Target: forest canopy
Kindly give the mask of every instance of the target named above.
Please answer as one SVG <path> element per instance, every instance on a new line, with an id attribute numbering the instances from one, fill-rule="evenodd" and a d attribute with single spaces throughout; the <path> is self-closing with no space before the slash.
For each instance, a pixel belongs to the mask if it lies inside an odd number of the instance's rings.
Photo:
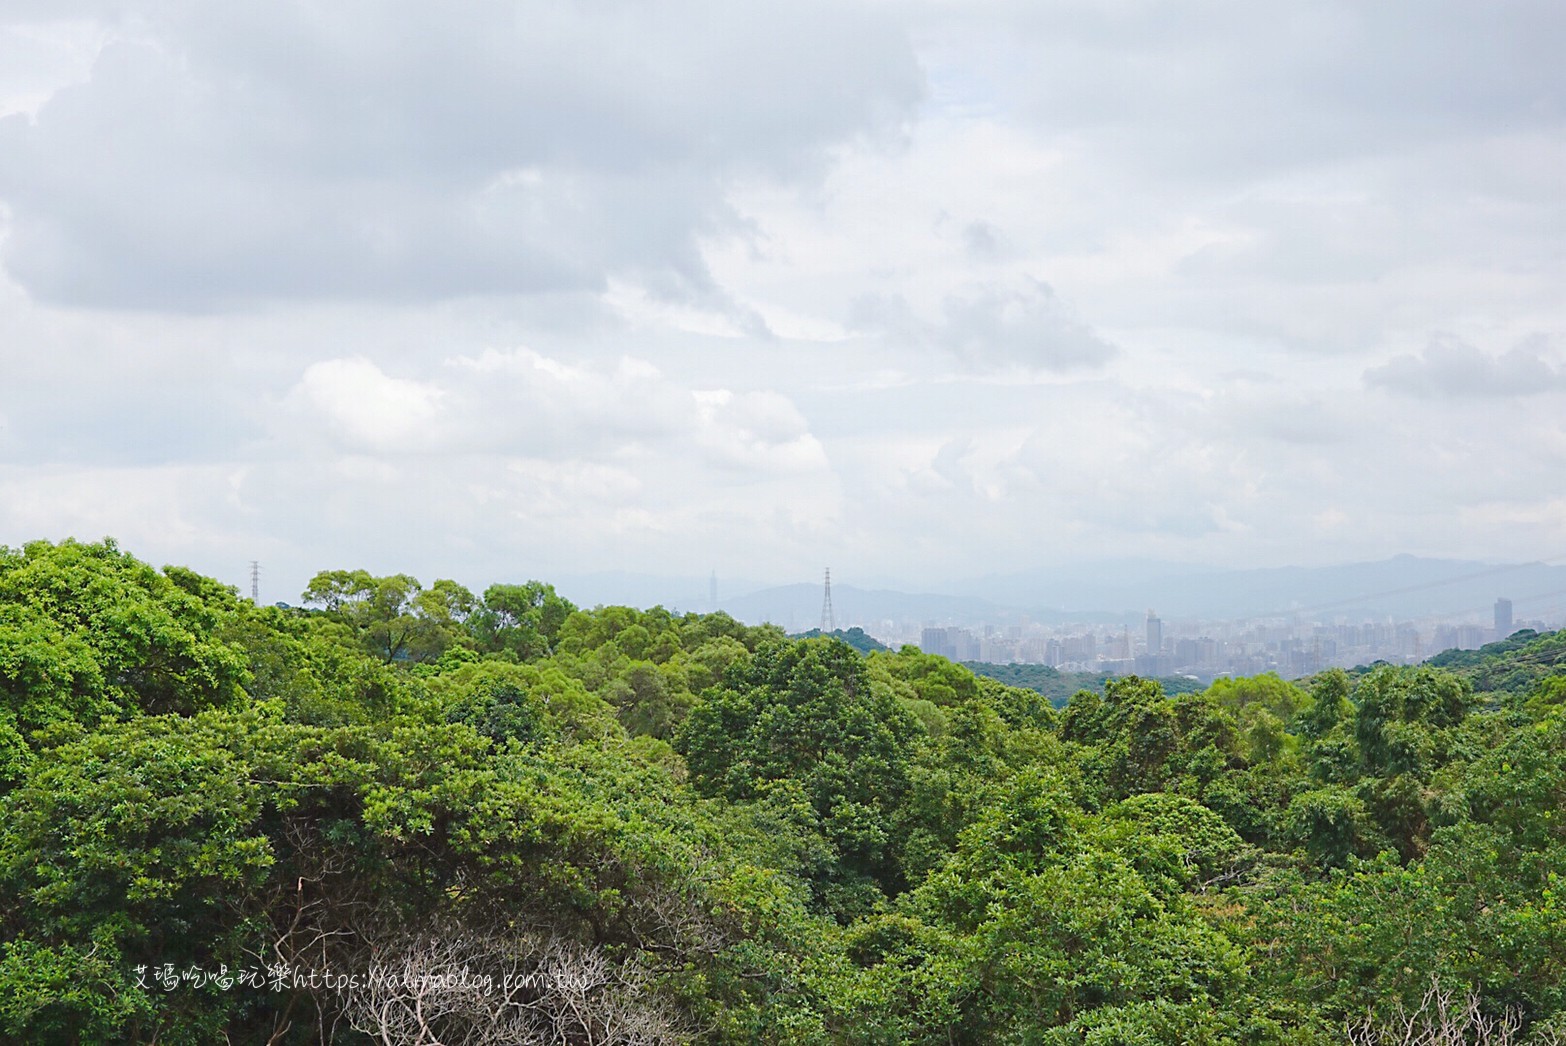
<path id="1" fill-rule="evenodd" d="M 477 594 L 452 581 L 331 569 L 313 578 L 297 608 L 261 607 L 182 567 L 152 568 L 108 541 L 0 547 L 0 1038 L 17 1042 L 302 1043 L 1317 1043 L 1388 1041 L 1447 1002 L 1449 1031 L 1499 1021 L 1512 1042 L 1566 1042 L 1566 640 L 1540 633 L 1423 666 L 1230 680 L 1184 694 L 1132 676 L 1074 693 L 1063 705 L 913 648 L 858 650 L 832 637 L 793 638 L 726 617 L 624 607 L 577 608 L 541 581 L 495 583 Z"/>

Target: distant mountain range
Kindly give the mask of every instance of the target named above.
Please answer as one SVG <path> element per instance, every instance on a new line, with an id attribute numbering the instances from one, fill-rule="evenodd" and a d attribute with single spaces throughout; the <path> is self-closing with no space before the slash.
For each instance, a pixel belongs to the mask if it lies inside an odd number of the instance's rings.
<path id="1" fill-rule="evenodd" d="M 1566 605 L 1566 567 L 1542 563 L 1498 564 L 1400 555 L 1386 560 L 1322 567 L 1223 570 L 1151 561 L 1129 561 L 1026 570 L 940 584 L 940 592 L 908 592 L 833 583 L 833 622 L 839 627 L 862 625 L 874 634 L 876 624 L 891 621 L 938 625 L 1001 624 L 1027 619 L 1040 622 L 1133 620 L 1152 609 L 1167 620 L 1186 618 L 1221 620 L 1300 614 L 1325 620 L 1440 617 L 1488 620 L 1497 597 L 1512 599 L 1516 621 L 1540 618 L 1559 620 Z M 659 604 L 683 611 L 713 609 L 709 579 L 601 574 L 557 580 L 556 589 L 579 604 L 622 603 L 640 606 Z M 745 622 L 771 621 L 794 633 L 821 625 L 823 590 L 819 582 L 766 587 L 739 581 L 722 582 L 716 606 Z"/>
<path id="2" fill-rule="evenodd" d="M 968 596 L 861 589 L 854 586 L 834 584 L 832 591 L 834 623 L 839 627 L 861 625 L 874 635 L 877 624 L 886 621 L 913 621 L 937 623 L 1000 622 L 1025 616 L 1025 611 L 975 596 Z M 766 589 L 721 602 L 722 609 L 736 618 L 751 623 L 771 620 L 792 633 L 821 626 L 823 603 L 822 583 L 790 585 Z"/>
<path id="3" fill-rule="evenodd" d="M 955 592 L 984 595 L 995 602 L 1029 608 L 1040 614 L 1087 610 L 1125 613 L 1153 609 L 1165 618 L 1186 617 L 1229 619 L 1300 613 L 1323 617 L 1405 617 L 1478 615 L 1488 618 L 1497 597 L 1511 598 L 1517 618 L 1549 612 L 1566 600 L 1566 567 L 1541 563 L 1499 564 L 1400 555 L 1386 560 L 1320 567 L 1291 567 L 1244 570 L 1216 570 L 1161 564 L 1116 564 L 1102 570 L 1030 571 L 1009 576 L 993 576 L 949 586 Z"/>

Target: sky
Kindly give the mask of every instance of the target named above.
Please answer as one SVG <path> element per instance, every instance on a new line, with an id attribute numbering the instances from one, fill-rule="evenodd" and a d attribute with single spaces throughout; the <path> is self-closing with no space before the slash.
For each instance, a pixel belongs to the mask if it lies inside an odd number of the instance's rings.
<path id="1" fill-rule="evenodd" d="M 262 563 L 264 599 L 294 600 L 316 570 L 359 567 L 473 585 L 610 571 L 787 582 L 814 579 L 929 590 L 951 579 L 1126 558 L 1243 567 L 1345 563 L 1402 553 L 1501 562 L 1566 558 L 1566 7 L 1554 0 L 1215 3 L 1208 0 L 792 0 L 788 4 L 361 0 L 0 0 L 0 543 L 111 536 L 143 560 L 187 564 L 248 591 L 250 561 Z"/>

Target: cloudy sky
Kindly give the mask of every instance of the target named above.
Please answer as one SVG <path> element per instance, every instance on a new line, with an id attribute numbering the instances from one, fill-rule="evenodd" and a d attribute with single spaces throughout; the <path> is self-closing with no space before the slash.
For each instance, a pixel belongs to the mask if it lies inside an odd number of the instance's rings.
<path id="1" fill-rule="evenodd" d="M 248 561 L 262 561 L 267 598 L 293 599 L 315 569 L 356 566 L 482 583 L 613 570 L 808 581 L 829 563 L 841 580 L 924 589 L 966 575 L 1124 557 L 1245 566 L 1333 563 L 1405 553 L 1502 561 L 1566 557 L 1566 9 L 1556 0 L 1227 3 L 1183 0 L 792 0 L 788 4 L 361 0 L 0 0 L 0 542 L 111 535 L 146 560 L 185 563 L 248 588 Z"/>

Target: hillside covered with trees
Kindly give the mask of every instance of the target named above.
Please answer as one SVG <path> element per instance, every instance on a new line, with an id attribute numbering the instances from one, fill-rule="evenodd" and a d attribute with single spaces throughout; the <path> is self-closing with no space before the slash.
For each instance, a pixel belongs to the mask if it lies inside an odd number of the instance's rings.
<path id="1" fill-rule="evenodd" d="M 978 676 L 991 678 L 1010 686 L 1031 689 L 1045 696 L 1059 709 L 1080 691 L 1087 690 L 1103 695 L 1108 684 L 1117 677 L 1104 673 L 1061 671 L 1049 665 L 1024 663 L 961 662 Z M 1164 693 L 1171 696 L 1201 691 L 1204 687 L 1196 680 L 1188 676 L 1159 677 L 1156 681 Z"/>
<path id="2" fill-rule="evenodd" d="M 1435 666 L 1326 673 L 1299 686 L 1269 675 L 1176 695 L 1134 676 L 1075 694 L 1064 706 L 908 647 L 862 653 L 830 637 L 799 639 L 716 615 L 570 605 L 544 583 L 494 584 L 478 595 L 454 583 L 337 570 L 316 576 L 298 609 L 256 606 L 189 569 L 150 567 L 113 545 L 69 542 L 0 549 L 0 1040 L 34 1043 L 1272 1043 L 1405 1042 L 1422 1021 L 1445 1022 L 1451 1043 L 1491 1021 L 1490 1042 L 1566 1043 L 1566 672 L 1561 635 L 1531 635 Z"/>

